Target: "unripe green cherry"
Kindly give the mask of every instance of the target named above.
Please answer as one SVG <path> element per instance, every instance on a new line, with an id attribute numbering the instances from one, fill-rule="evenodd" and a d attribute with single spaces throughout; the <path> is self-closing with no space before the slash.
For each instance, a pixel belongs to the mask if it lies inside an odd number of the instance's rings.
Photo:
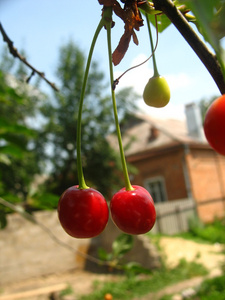
<path id="1" fill-rule="evenodd" d="M 143 98 L 146 104 L 150 106 L 157 107 L 163 107 L 167 105 L 170 99 L 170 89 L 168 84 L 165 78 L 161 76 L 154 76 L 149 79 L 149 80 L 145 87 L 143 94 Z"/>

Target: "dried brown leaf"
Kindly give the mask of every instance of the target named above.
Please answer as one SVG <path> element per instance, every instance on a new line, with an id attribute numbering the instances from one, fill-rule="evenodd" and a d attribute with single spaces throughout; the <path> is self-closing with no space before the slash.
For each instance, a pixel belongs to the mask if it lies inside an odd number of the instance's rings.
<path id="1" fill-rule="evenodd" d="M 123 58 L 128 49 L 131 38 L 131 34 L 126 32 L 125 31 L 121 38 L 117 47 L 113 53 L 112 56 L 112 61 L 115 66 L 119 64 Z"/>

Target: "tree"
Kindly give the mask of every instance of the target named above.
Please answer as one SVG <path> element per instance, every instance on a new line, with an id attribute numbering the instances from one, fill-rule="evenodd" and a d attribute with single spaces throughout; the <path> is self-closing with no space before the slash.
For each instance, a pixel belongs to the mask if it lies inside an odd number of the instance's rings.
<path id="1" fill-rule="evenodd" d="M 72 185 L 78 184 L 76 158 L 76 131 L 78 110 L 85 65 L 85 55 L 72 41 L 60 48 L 59 62 L 56 73 L 60 82 L 59 87 L 61 92 L 54 94 L 54 100 L 44 105 L 41 110 L 46 118 L 46 122 L 41 135 L 43 137 L 38 139 L 38 144 L 36 148 L 42 148 L 44 156 L 48 159 L 51 166 L 50 178 L 47 184 L 49 190 L 57 194 L 61 194 L 65 189 Z M 119 182 L 117 170 L 121 169 L 117 154 L 110 146 L 106 138 L 108 134 L 114 130 L 111 100 L 107 93 L 105 86 L 104 77 L 103 73 L 99 71 L 97 63 L 93 61 L 88 80 L 82 117 L 82 151 L 85 176 L 90 186 L 95 187 L 106 196 Z M 121 120 L 132 110 L 135 108 L 135 100 L 136 96 L 131 89 L 124 89 L 118 95 L 118 110 Z M 48 148 L 50 152 L 43 151 Z"/>
<path id="2" fill-rule="evenodd" d="M 22 64 L 15 66 L 14 61 L 4 54 L 3 55 L 1 63 L 1 69 L 5 71 L 0 71 L 0 107 L 1 105 L 0 115 L 0 197 L 3 197 L 13 203 L 19 202 L 26 205 L 27 199 L 29 192 L 30 186 L 34 179 L 35 174 L 40 173 L 40 166 L 37 160 L 37 153 L 33 150 L 34 141 L 37 137 L 37 131 L 31 124 L 30 120 L 35 118 L 38 108 L 39 101 L 45 96 L 35 88 L 31 88 L 26 84 L 20 81 L 13 75 L 6 72 L 6 70 L 11 71 L 14 67 L 14 72 L 22 76 L 26 73 Z M 0 208 L 1 214 L 0 223 L 0 227 L 6 224 L 4 213 L 8 210 L 1 206 Z"/>

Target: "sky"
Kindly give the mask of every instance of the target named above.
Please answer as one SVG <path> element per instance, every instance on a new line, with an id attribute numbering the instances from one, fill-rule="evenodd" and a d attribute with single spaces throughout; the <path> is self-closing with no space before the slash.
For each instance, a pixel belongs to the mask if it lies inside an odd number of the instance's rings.
<path id="1" fill-rule="evenodd" d="M 44 72 L 49 81 L 58 83 L 55 74 L 60 47 L 71 40 L 80 47 L 87 58 L 91 42 L 96 28 L 100 20 L 102 7 L 97 0 L 80 1 L 76 0 L 0 0 L 0 21 L 6 32 L 18 50 L 24 49 L 27 55 L 27 60 L 37 69 Z M 141 109 L 154 117 L 183 119 L 186 104 L 218 96 L 220 93 L 210 74 L 196 55 L 174 26 L 170 25 L 164 32 L 159 34 L 158 46 L 156 52 L 156 59 L 159 73 L 167 79 L 171 92 L 171 100 L 165 108 L 151 108 L 146 105 L 141 97 L 145 86 L 149 79 L 153 74 L 152 59 L 144 65 L 129 72 L 121 79 L 116 91 L 124 87 L 131 86 L 140 95 L 139 104 Z M 131 44 L 122 62 L 114 68 L 114 77 L 116 78 L 128 68 L 144 60 L 148 57 L 151 52 L 147 30 L 147 26 L 143 26 L 137 34 L 139 41 L 139 46 Z M 98 62 L 101 70 L 109 77 L 106 31 L 102 30 L 96 44 L 93 59 Z M 114 15 L 115 26 L 112 30 L 112 50 L 116 47 L 123 32 L 123 24 L 119 18 Z M 51 89 L 44 81 L 41 86 L 47 93 L 51 93 Z M 0 51 L 3 47 L 4 43 L 0 36 Z M 154 37 L 156 32 L 152 26 Z"/>

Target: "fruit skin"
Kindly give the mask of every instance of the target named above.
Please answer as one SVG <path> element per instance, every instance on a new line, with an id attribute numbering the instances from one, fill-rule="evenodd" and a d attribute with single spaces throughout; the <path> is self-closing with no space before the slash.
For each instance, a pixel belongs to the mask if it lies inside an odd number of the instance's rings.
<path id="1" fill-rule="evenodd" d="M 161 76 L 154 76 L 149 79 L 149 80 L 145 87 L 143 94 L 143 98 L 145 102 L 147 105 L 159 108 L 159 107 L 163 107 L 167 105 L 170 99 L 170 89 L 168 84 L 165 78 Z"/>
<path id="2" fill-rule="evenodd" d="M 61 224 L 63 228 L 67 233 L 73 237 L 78 238 L 90 238 L 99 235 L 104 229 L 108 221 L 109 215 L 109 211 L 107 203 L 102 194 L 93 188 L 81 189 L 77 185 L 69 188 L 62 194 L 59 200 L 58 207 L 58 217 Z"/>
<path id="3" fill-rule="evenodd" d="M 108 293 L 104 295 L 104 299 L 107 300 L 112 300 L 113 298 L 113 296 L 109 293 Z"/>
<path id="4" fill-rule="evenodd" d="M 111 216 L 113 221 L 118 228 L 127 234 L 131 234 L 135 235 L 139 234 L 143 234 L 151 230 L 155 223 L 156 217 L 156 213 L 154 203 L 152 198 L 148 191 L 141 186 L 133 185 L 134 190 L 127 190 L 123 188 L 116 193 L 112 198 L 110 204 Z"/>
<path id="5" fill-rule="evenodd" d="M 214 150 L 220 154 L 225 156 L 225 94 L 218 98 L 211 104 L 206 113 L 203 126 L 204 128 L 205 135 L 209 143 Z"/>

